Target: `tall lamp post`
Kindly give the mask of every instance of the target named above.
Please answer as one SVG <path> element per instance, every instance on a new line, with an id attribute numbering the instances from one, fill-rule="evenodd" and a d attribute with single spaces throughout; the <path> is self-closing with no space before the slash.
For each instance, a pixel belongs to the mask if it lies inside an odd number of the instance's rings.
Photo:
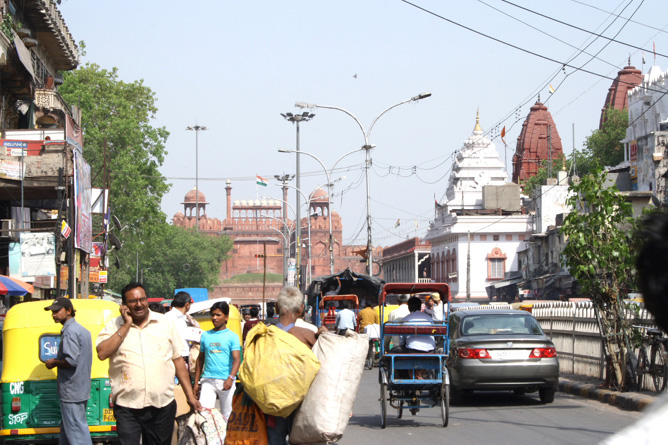
<path id="1" fill-rule="evenodd" d="M 322 167 L 327 179 L 328 195 L 328 205 L 329 239 L 330 267 L 330 273 L 335 274 L 335 261 L 333 247 L 332 213 L 331 206 L 331 187 L 333 183 L 344 178 L 340 178 L 334 181 L 331 180 L 331 174 L 338 163 L 344 158 L 351 154 L 363 150 L 360 148 L 349 152 L 340 157 L 334 164 L 331 170 L 328 171 L 323 162 L 318 157 L 311 153 L 302 151 L 300 153 L 308 156 L 316 160 Z M 295 153 L 295 150 L 283 149 L 277 149 L 281 153 Z"/>
<path id="2" fill-rule="evenodd" d="M 378 115 L 371 123 L 367 131 L 357 117 L 347 110 L 339 107 L 333 106 L 314 104 L 310 104 L 303 102 L 296 102 L 295 105 L 298 108 L 307 108 L 312 109 L 317 108 L 332 109 L 341 111 L 353 118 L 355 120 L 362 132 L 364 137 L 364 145 L 361 147 L 366 151 L 365 162 L 366 202 L 367 236 L 367 274 L 372 275 L 373 262 L 372 239 L 371 214 L 370 207 L 370 195 L 369 172 L 371 163 L 370 150 L 376 146 L 369 143 L 370 134 L 376 122 L 388 111 L 396 107 L 411 102 L 415 102 L 430 97 L 432 93 L 425 92 L 406 100 L 397 103 L 387 108 Z"/>
<path id="3" fill-rule="evenodd" d="M 289 112 L 280 114 L 288 121 L 296 124 L 296 150 L 297 154 L 296 159 L 296 184 L 297 188 L 300 188 L 300 159 L 299 155 L 300 149 L 300 123 L 310 121 L 315 116 L 313 113 L 305 112 L 301 114 L 295 114 Z M 296 213 L 297 225 L 295 251 L 296 249 L 297 275 L 297 282 L 301 291 L 302 288 L 301 275 L 301 247 L 300 243 L 301 231 L 300 227 L 301 223 L 300 218 L 300 198 L 299 193 L 296 193 Z"/>
<path id="4" fill-rule="evenodd" d="M 198 136 L 200 131 L 208 130 L 207 126 L 201 126 L 197 124 L 194 126 L 190 126 L 186 127 L 186 131 L 195 131 L 196 137 L 196 184 L 195 188 L 196 192 L 196 230 L 199 231 L 199 211 L 200 213 L 199 204 L 199 199 L 198 176 Z"/>

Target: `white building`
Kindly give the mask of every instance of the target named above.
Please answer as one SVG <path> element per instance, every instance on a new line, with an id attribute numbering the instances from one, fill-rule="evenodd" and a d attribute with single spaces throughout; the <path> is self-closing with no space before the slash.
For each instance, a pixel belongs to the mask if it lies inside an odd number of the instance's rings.
<path id="1" fill-rule="evenodd" d="M 645 75 L 641 84 L 629 92 L 628 99 L 629 107 L 629 126 L 626 132 L 626 138 L 622 141 L 625 146 L 625 163 L 628 163 L 632 184 L 632 191 L 655 192 L 656 196 L 663 202 L 666 197 L 666 180 L 665 175 L 668 170 L 668 163 L 666 150 L 668 146 L 668 97 L 665 93 L 668 89 L 668 71 L 662 72 L 659 67 L 653 65 Z"/>
<path id="2" fill-rule="evenodd" d="M 501 282 L 518 271 L 517 252 L 524 249 L 525 241 L 531 236 L 533 225 L 533 216 L 521 213 L 520 191 L 519 185 L 508 183 L 508 174 L 495 148 L 495 144 L 485 137 L 477 116 L 475 128 L 454 160 L 444 203 L 437 204 L 437 214 L 425 238 L 431 243 L 432 279 L 437 282 L 449 282 L 453 298 L 462 301 L 469 295 L 472 300 L 488 300 L 486 287 Z"/>

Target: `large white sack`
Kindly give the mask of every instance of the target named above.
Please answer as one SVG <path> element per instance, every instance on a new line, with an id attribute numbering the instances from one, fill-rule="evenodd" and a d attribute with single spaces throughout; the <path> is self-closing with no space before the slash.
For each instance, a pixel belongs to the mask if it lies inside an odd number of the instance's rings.
<path id="1" fill-rule="evenodd" d="M 369 345 L 368 337 L 348 330 L 345 337 L 330 333 L 322 334 L 312 349 L 322 366 L 321 367 L 295 417 L 290 436 L 290 444 L 311 444 L 334 443 L 341 438 L 349 421 L 364 367 Z"/>

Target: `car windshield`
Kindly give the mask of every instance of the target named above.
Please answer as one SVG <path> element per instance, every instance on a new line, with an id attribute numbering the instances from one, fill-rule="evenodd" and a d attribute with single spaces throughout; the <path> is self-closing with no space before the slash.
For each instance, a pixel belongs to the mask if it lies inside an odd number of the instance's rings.
<path id="1" fill-rule="evenodd" d="M 462 334 L 467 336 L 472 335 L 511 335 L 515 334 L 520 335 L 524 334 L 539 335 L 544 334 L 537 321 L 533 317 L 522 314 L 478 314 L 465 317 L 462 323 Z"/>

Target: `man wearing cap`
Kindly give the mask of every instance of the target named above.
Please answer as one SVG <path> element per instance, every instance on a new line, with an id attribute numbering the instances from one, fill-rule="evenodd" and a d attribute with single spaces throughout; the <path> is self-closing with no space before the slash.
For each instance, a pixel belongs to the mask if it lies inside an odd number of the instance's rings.
<path id="1" fill-rule="evenodd" d="M 431 316 L 434 321 L 443 321 L 444 315 L 444 309 L 439 292 L 434 292 L 429 296 L 427 300 L 427 304 L 424 312 Z"/>
<path id="2" fill-rule="evenodd" d="M 86 416 L 86 410 L 87 402 L 90 397 L 91 387 L 92 343 L 90 332 L 75 320 L 75 311 L 70 300 L 64 297 L 57 297 L 52 304 L 44 309 L 52 311 L 52 317 L 55 322 L 63 325 L 56 358 L 49 359 L 44 363 L 48 369 L 58 368 L 57 383 L 62 418 L 59 444 L 91 444 L 91 438 Z"/>

